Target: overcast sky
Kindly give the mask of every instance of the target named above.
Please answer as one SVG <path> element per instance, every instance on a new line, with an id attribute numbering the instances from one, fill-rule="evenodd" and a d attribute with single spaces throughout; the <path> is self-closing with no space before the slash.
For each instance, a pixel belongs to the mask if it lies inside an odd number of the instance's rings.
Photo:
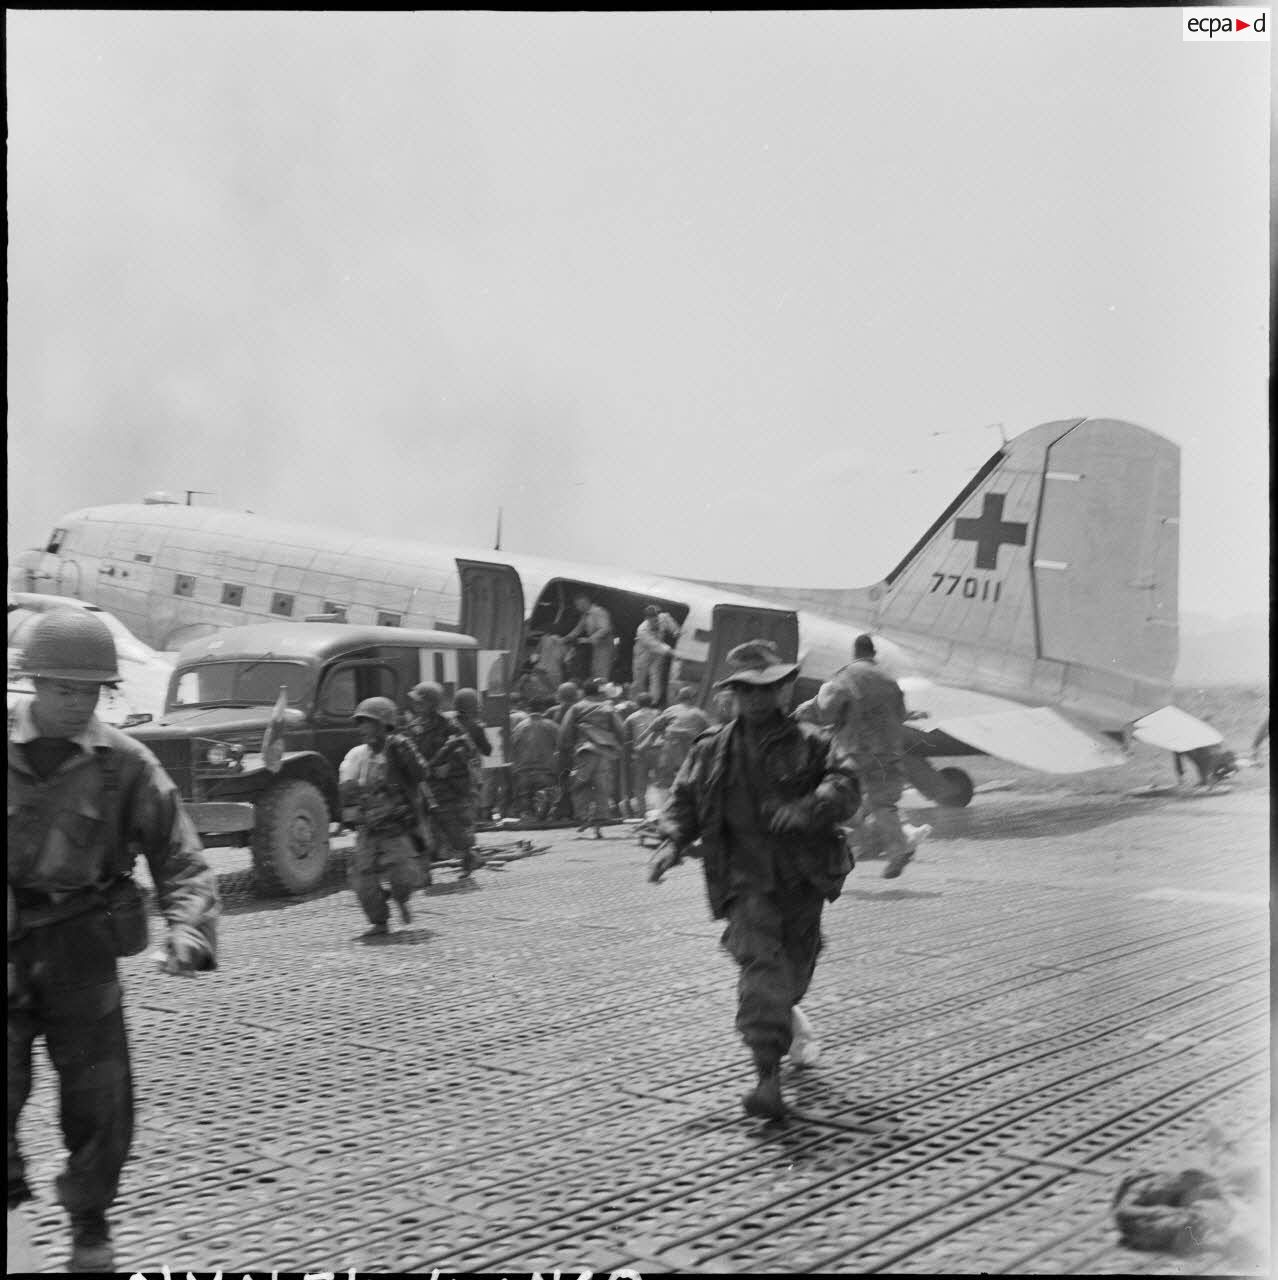
<path id="1" fill-rule="evenodd" d="M 506 548 L 707 578 L 820 586 L 866 585 L 884 575 L 1000 440 L 1044 421 L 1080 415 L 1128 418 L 1178 441 L 1182 455 L 1181 608 L 1227 616 L 1268 608 L 1267 248 L 1270 45 L 1182 42 L 1180 8 L 609 14 L 7 11 L 10 549 L 39 543 L 62 512 L 161 490 L 210 489 L 219 505 L 373 532 L 485 547 L 502 506 Z"/>

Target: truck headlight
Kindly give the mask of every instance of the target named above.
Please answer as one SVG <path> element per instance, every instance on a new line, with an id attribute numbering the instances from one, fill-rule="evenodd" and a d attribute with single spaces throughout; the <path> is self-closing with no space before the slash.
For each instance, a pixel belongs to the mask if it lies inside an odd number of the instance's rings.
<path id="1" fill-rule="evenodd" d="M 213 742 L 205 750 L 202 763 L 208 767 L 237 769 L 244 754 L 244 748 L 238 744 L 218 742 Z"/>

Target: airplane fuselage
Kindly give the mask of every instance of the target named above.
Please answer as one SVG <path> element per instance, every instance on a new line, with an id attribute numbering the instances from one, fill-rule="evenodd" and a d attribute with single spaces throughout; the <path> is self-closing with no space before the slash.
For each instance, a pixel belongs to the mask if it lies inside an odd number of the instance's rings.
<path id="1" fill-rule="evenodd" d="M 802 665 L 797 698 L 807 697 L 848 662 L 856 634 L 874 634 L 882 667 L 901 681 L 916 719 L 909 731 L 910 751 L 918 756 L 985 752 L 1042 769 L 1070 773 L 1117 762 L 1113 740 L 1135 728 L 1148 741 L 1162 731 L 1138 722 L 1168 704 L 1177 650 L 1179 450 L 1146 428 L 1116 420 L 1080 418 L 1042 424 L 1015 437 L 984 464 L 891 572 L 871 587 L 827 590 L 696 581 L 583 563 L 366 536 L 224 510 L 165 502 L 88 508 L 64 517 L 44 548 L 19 557 L 11 586 L 81 596 L 113 612 L 154 647 L 171 650 L 218 629 L 250 622 L 339 614 L 352 622 L 465 631 L 487 647 L 526 656 L 525 639 L 549 633 L 565 636 L 579 617 L 574 601 L 584 594 L 610 613 L 617 639 L 608 678 L 629 679 L 635 632 L 650 602 L 670 612 L 681 626 L 668 681 L 697 687 L 705 705 L 732 644 L 764 635 Z"/>

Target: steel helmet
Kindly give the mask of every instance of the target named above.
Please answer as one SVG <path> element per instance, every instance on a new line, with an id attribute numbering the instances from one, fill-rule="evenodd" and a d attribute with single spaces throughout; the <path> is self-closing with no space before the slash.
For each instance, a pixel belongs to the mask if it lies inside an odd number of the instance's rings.
<path id="1" fill-rule="evenodd" d="M 397 721 L 397 710 L 390 698 L 378 696 L 366 699 L 357 705 L 352 715 L 353 719 L 365 718 L 378 721 L 390 728 L 395 728 Z"/>
<path id="2" fill-rule="evenodd" d="M 120 681 L 115 644 L 112 634 L 104 622 L 90 611 L 71 607 L 58 607 L 44 614 L 36 621 L 17 666 L 22 673 L 34 678 L 113 684 Z"/>

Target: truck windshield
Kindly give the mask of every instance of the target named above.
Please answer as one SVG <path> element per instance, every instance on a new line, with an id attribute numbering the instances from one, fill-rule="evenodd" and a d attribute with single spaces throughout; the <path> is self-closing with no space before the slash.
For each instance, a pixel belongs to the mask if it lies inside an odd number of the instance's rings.
<path id="1" fill-rule="evenodd" d="M 288 704 L 300 704 L 311 691 L 312 682 L 310 669 L 302 663 L 253 659 L 236 662 L 205 663 L 178 672 L 171 707 L 209 706 L 272 706 L 277 700 L 281 686 L 285 687 Z"/>

